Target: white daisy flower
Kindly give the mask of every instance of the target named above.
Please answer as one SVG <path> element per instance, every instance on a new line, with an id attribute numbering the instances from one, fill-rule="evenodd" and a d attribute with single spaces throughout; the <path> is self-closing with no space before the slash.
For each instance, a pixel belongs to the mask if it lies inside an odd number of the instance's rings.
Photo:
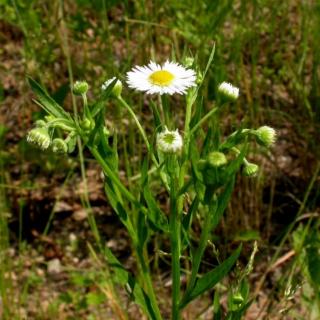
<path id="1" fill-rule="evenodd" d="M 166 61 L 163 66 L 162 66 L 151 61 L 147 66 L 137 66 L 127 73 L 127 82 L 129 87 L 151 94 L 159 93 L 160 95 L 165 94 L 171 95 L 175 93 L 184 94 L 188 88 L 195 86 L 196 76 L 195 71 L 185 68 L 178 63 Z"/>
<path id="2" fill-rule="evenodd" d="M 165 126 L 165 130 L 162 132 L 157 134 L 157 146 L 159 150 L 165 153 L 177 153 L 181 150 L 183 145 L 183 141 L 181 136 L 178 131 L 178 129 L 174 131 L 169 131 Z"/>
<path id="3" fill-rule="evenodd" d="M 238 98 L 239 94 L 239 88 L 238 88 L 227 82 L 223 82 L 219 85 L 218 90 L 222 95 L 223 95 L 229 100 L 235 100 Z"/>

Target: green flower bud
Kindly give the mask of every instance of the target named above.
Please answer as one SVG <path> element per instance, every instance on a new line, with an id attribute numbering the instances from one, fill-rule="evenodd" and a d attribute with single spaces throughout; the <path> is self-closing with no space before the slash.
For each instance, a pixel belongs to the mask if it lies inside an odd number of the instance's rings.
<path id="1" fill-rule="evenodd" d="M 52 151 L 55 153 L 64 154 L 68 152 L 68 148 L 67 144 L 64 140 L 59 138 L 55 138 L 52 142 Z"/>
<path id="2" fill-rule="evenodd" d="M 200 71 L 197 72 L 196 82 L 197 84 L 201 84 L 204 78 L 204 74 Z"/>
<path id="3" fill-rule="evenodd" d="M 36 127 L 41 128 L 41 127 L 45 127 L 46 126 L 46 122 L 44 120 L 40 119 L 41 120 L 37 120 L 35 123 Z"/>
<path id="4" fill-rule="evenodd" d="M 256 176 L 259 170 L 259 166 L 253 163 L 247 162 L 244 167 L 243 169 L 243 173 L 245 176 L 252 177 Z"/>
<path id="5" fill-rule="evenodd" d="M 266 147 L 270 147 L 271 146 L 275 143 L 276 139 L 276 133 L 274 129 L 268 126 L 263 126 L 259 128 L 253 133 L 256 135 L 257 142 L 261 145 Z"/>
<path id="6" fill-rule="evenodd" d="M 84 118 L 81 122 L 80 124 L 81 128 L 85 131 L 89 131 L 93 129 L 95 124 L 94 125 L 94 121 L 87 118 Z"/>
<path id="7" fill-rule="evenodd" d="M 51 140 L 49 133 L 47 128 L 43 127 L 39 128 L 35 128 L 28 132 L 27 139 L 28 142 L 36 145 L 42 149 L 43 150 L 47 149 L 50 146 Z"/>
<path id="8" fill-rule="evenodd" d="M 110 136 L 110 132 L 107 127 L 104 126 L 103 128 L 103 132 L 106 137 L 109 137 Z"/>
<path id="9" fill-rule="evenodd" d="M 209 153 L 207 160 L 208 164 L 213 167 L 219 167 L 225 165 L 227 162 L 226 156 L 223 153 L 216 151 Z"/>
<path id="10" fill-rule="evenodd" d="M 218 90 L 218 91 L 221 95 L 226 101 L 234 101 L 238 99 L 239 93 L 239 88 L 236 87 L 231 84 L 226 82 L 223 82 L 219 85 Z"/>
<path id="11" fill-rule="evenodd" d="M 192 57 L 185 57 L 184 61 L 183 63 L 186 68 L 191 68 L 193 66 L 194 62 L 194 58 Z"/>
<path id="12" fill-rule="evenodd" d="M 235 293 L 232 297 L 232 301 L 234 304 L 239 305 L 243 303 L 244 299 L 240 293 L 238 292 L 239 293 Z"/>
<path id="13" fill-rule="evenodd" d="M 119 80 L 117 80 L 113 88 L 112 87 L 111 96 L 112 96 L 116 98 L 120 97 L 122 92 L 122 88 L 123 86 L 121 81 Z M 117 78 L 114 77 L 106 81 L 102 84 L 101 88 L 103 91 L 107 89 L 110 84 Z"/>
<path id="14" fill-rule="evenodd" d="M 45 115 L 45 121 L 48 122 L 53 121 L 51 120 L 57 119 L 55 117 L 51 115 L 47 115 L 46 117 Z"/>
<path id="15" fill-rule="evenodd" d="M 89 86 L 87 82 L 85 81 L 76 81 L 74 84 L 73 89 L 73 93 L 76 95 L 81 95 L 86 94 L 86 93 L 88 90 Z"/>

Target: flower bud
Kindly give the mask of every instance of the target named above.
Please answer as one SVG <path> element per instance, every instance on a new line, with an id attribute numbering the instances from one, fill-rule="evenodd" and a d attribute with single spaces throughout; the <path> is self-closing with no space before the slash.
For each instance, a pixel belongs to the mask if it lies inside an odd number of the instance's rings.
<path id="1" fill-rule="evenodd" d="M 227 162 L 226 156 L 223 153 L 215 151 L 209 154 L 207 160 L 208 164 L 213 167 L 219 167 L 225 165 Z"/>
<path id="2" fill-rule="evenodd" d="M 46 115 L 45 118 L 45 120 L 46 122 L 50 122 L 56 119 L 54 116 L 50 115 Z"/>
<path id="3" fill-rule="evenodd" d="M 41 128 L 41 127 L 45 127 L 46 126 L 46 122 L 44 120 L 40 119 L 35 122 L 36 127 Z"/>
<path id="4" fill-rule="evenodd" d="M 197 84 L 201 84 L 203 82 L 204 78 L 204 74 L 200 71 L 197 72 L 196 82 Z"/>
<path id="5" fill-rule="evenodd" d="M 245 165 L 243 169 L 243 174 L 248 177 L 252 177 L 256 176 L 259 170 L 259 166 L 253 163 L 248 162 L 246 163 L 245 164 Z"/>
<path id="6" fill-rule="evenodd" d="M 103 127 L 103 132 L 106 137 L 109 137 L 110 136 L 110 132 L 106 126 Z"/>
<path id="7" fill-rule="evenodd" d="M 272 146 L 275 143 L 276 139 L 276 133 L 274 129 L 268 126 L 263 126 L 254 131 L 256 132 L 255 133 L 256 137 L 258 143 L 263 146 L 268 147 Z"/>
<path id="8" fill-rule="evenodd" d="M 84 118 L 81 122 L 80 124 L 81 128 L 85 131 L 89 131 L 93 129 L 94 127 L 94 121 L 87 118 Z"/>
<path id="9" fill-rule="evenodd" d="M 230 101 L 236 101 L 239 95 L 239 88 L 238 88 L 227 82 L 222 82 L 218 87 L 218 91 L 222 96 L 225 100 Z"/>
<path id="10" fill-rule="evenodd" d="M 191 68 L 193 66 L 194 62 L 194 58 L 192 57 L 186 57 L 185 56 L 184 61 L 183 63 L 186 68 Z"/>
<path id="11" fill-rule="evenodd" d="M 27 139 L 28 142 L 36 145 L 42 149 L 43 150 L 47 149 L 50 145 L 51 141 L 51 139 L 47 128 L 43 127 L 37 128 L 35 128 L 28 132 Z"/>
<path id="12" fill-rule="evenodd" d="M 239 305 L 243 303 L 244 302 L 244 298 L 242 297 L 241 293 L 237 292 L 239 293 L 235 293 L 232 297 L 232 302 L 237 305 Z"/>
<path id="13" fill-rule="evenodd" d="M 59 138 L 55 138 L 52 142 L 52 151 L 55 153 L 64 154 L 68 152 L 68 148 L 67 144 L 63 139 Z"/>
<path id="14" fill-rule="evenodd" d="M 112 96 L 116 98 L 120 97 L 122 92 L 122 82 L 119 80 L 117 80 L 113 88 L 112 87 L 111 96 Z M 103 91 L 107 89 L 110 84 L 117 78 L 114 77 L 106 81 L 102 84 L 101 88 Z"/>
<path id="15" fill-rule="evenodd" d="M 86 93 L 88 90 L 89 86 L 87 82 L 85 81 L 76 81 L 74 84 L 73 89 L 73 93 L 76 95 L 81 95 L 86 94 Z"/>
<path id="16" fill-rule="evenodd" d="M 183 141 L 181 136 L 178 131 L 178 130 L 173 131 L 169 131 L 166 127 L 163 132 L 157 134 L 157 145 L 158 149 L 164 153 L 177 153 L 181 150 L 183 145 Z"/>

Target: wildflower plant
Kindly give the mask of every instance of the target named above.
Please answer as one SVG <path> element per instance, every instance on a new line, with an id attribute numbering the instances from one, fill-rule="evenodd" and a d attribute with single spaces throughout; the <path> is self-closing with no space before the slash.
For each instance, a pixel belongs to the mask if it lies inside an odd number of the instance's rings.
<path id="1" fill-rule="evenodd" d="M 152 235 L 158 233 L 169 239 L 171 244 L 172 290 L 172 319 L 176 320 L 181 318 L 181 311 L 192 301 L 211 289 L 225 276 L 229 273 L 240 255 L 241 245 L 226 259 L 210 271 L 200 275 L 200 267 L 207 244 L 223 215 L 232 194 L 237 173 L 242 169 L 245 175 L 254 176 L 258 170 L 258 166 L 247 162 L 248 144 L 254 140 L 266 147 L 270 146 L 275 140 L 274 130 L 266 126 L 259 129 L 240 129 L 225 138 L 221 138 L 215 117 L 225 103 L 233 103 L 238 97 L 239 89 L 229 84 L 221 84 L 218 91 L 228 99 L 219 99 L 220 105 L 213 106 L 206 115 L 202 115 L 200 88 L 213 59 L 214 49 L 204 72 L 194 71 L 175 62 L 167 62 L 162 66 L 152 62 L 143 67 L 137 66 L 127 73 L 126 79 L 129 87 L 149 94 L 161 96 L 162 104 L 150 103 L 155 123 L 153 135 L 148 135 L 139 120 L 139 116 L 122 96 L 124 86 L 120 80 L 113 78 L 102 84 L 100 95 L 96 101 L 88 103 L 86 94 L 89 87 L 85 82 L 76 82 L 72 92 L 83 97 L 83 111 L 77 115 L 71 115 L 61 106 L 33 79 L 29 78 L 29 83 L 37 98 L 37 102 L 49 115 L 41 121 L 41 125 L 31 130 L 28 135 L 28 141 L 33 142 L 44 150 L 50 147 L 56 153 L 69 153 L 74 151 L 77 139 L 81 139 L 84 145 L 100 165 L 104 175 L 104 189 L 110 204 L 127 230 L 132 243 L 132 248 L 137 265 L 137 273 L 136 277 L 125 269 L 105 244 L 100 243 L 104 256 L 112 267 L 115 281 L 124 286 L 130 296 L 140 307 L 149 319 L 163 320 L 150 272 L 150 259 L 147 247 Z M 109 131 L 105 123 L 105 112 L 106 102 L 111 99 L 127 111 L 134 121 L 146 147 L 146 152 L 139 175 L 138 188 L 139 192 L 133 193 L 124 179 L 120 177 L 119 160 L 116 139 L 109 139 Z M 174 122 L 174 111 L 169 104 L 169 96 L 174 94 L 185 95 L 185 115 L 183 127 Z M 161 182 L 168 195 L 170 205 L 166 213 L 150 185 L 154 178 Z M 181 277 L 184 272 L 181 267 L 181 259 L 182 255 L 191 261 L 191 269 L 187 276 L 186 290 L 181 289 Z M 196 242 L 191 236 L 193 227 L 197 222 L 201 227 L 200 239 Z M 63 132 L 65 138 L 55 137 L 56 128 Z"/>

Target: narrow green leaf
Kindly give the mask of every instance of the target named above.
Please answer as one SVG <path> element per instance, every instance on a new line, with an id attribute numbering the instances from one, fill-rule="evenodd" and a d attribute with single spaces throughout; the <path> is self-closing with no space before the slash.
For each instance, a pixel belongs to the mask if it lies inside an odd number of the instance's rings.
<path id="1" fill-rule="evenodd" d="M 198 207 L 200 203 L 199 197 L 197 195 L 192 202 L 188 211 L 186 215 L 183 216 L 182 225 L 182 250 L 184 249 L 186 245 L 190 245 L 190 241 L 189 238 L 190 232 L 189 232 L 191 227 L 192 219 L 195 213 L 198 209 Z"/>
<path id="2" fill-rule="evenodd" d="M 212 229 L 216 227 L 220 220 L 228 204 L 232 194 L 234 188 L 235 180 L 235 176 L 233 176 L 229 181 L 222 193 L 218 195 L 218 206 L 212 218 Z"/>
<path id="3" fill-rule="evenodd" d="M 144 313 L 151 319 L 156 319 L 150 300 L 147 295 L 144 291 L 139 285 L 136 281 L 134 277 L 125 269 L 117 258 L 116 258 L 108 247 L 106 247 L 104 252 L 108 262 L 108 264 L 111 268 L 113 272 L 113 282 L 121 284 L 119 285 L 125 286 L 128 292 L 136 303 L 140 306 Z"/>
<path id="4" fill-rule="evenodd" d="M 138 213 L 137 229 L 137 233 L 139 240 L 139 247 L 142 249 L 148 238 L 148 228 L 146 222 L 146 217 L 140 210 Z"/>
<path id="5" fill-rule="evenodd" d="M 130 223 L 128 215 L 125 209 L 121 203 L 116 195 L 115 191 L 113 188 L 112 182 L 106 176 L 105 180 L 106 179 L 104 186 L 105 186 L 105 192 L 112 207 L 115 211 L 119 217 L 121 221 L 125 226 L 131 234 L 135 234 L 135 230 L 132 230 L 132 226 Z"/>
<path id="6" fill-rule="evenodd" d="M 161 127 L 161 119 L 159 111 L 157 106 L 151 99 L 150 103 L 152 110 L 153 114 L 153 118 L 156 130 L 157 129 Z"/>
<path id="7" fill-rule="evenodd" d="M 38 83 L 30 77 L 27 77 L 28 82 L 32 90 L 35 94 L 39 100 L 38 103 L 46 112 L 58 118 L 62 118 L 70 120 L 71 118 L 70 114 L 65 111 L 53 98 L 49 96 L 45 90 L 41 87 L 39 83 Z"/>
<path id="8" fill-rule="evenodd" d="M 108 264 L 112 269 L 113 273 L 114 271 L 114 276 L 113 280 L 117 283 L 121 284 L 122 285 L 126 285 L 128 281 L 128 271 L 124 268 L 120 262 L 113 254 L 110 249 L 106 246 L 104 250 L 104 253 L 107 259 Z"/>
<path id="9" fill-rule="evenodd" d="M 247 150 L 247 144 L 245 143 L 240 152 L 240 153 L 236 159 L 231 162 L 230 163 L 226 169 L 226 174 L 227 176 L 231 176 L 235 174 L 239 169 L 242 164 L 246 154 Z"/>
<path id="10" fill-rule="evenodd" d="M 221 308 L 220 303 L 220 296 L 217 290 L 216 290 L 214 294 L 213 307 L 214 320 L 221 320 L 222 316 Z"/>
<path id="11" fill-rule="evenodd" d="M 202 96 L 200 100 L 199 98 L 199 102 L 197 102 L 195 109 L 194 107 L 195 111 L 194 114 L 191 119 L 190 124 L 190 130 L 200 121 L 203 113 L 203 98 Z"/>
<path id="12" fill-rule="evenodd" d="M 306 245 L 306 246 L 307 268 L 312 282 L 313 282 L 316 287 L 320 287 L 320 258 L 319 254 L 320 246 L 320 237 L 318 231 L 315 229 L 310 232 L 305 241 Z"/>
<path id="13" fill-rule="evenodd" d="M 117 79 L 114 79 L 107 88 L 106 90 L 103 90 L 97 102 L 93 105 L 91 109 L 91 113 L 92 117 L 95 117 L 105 106 L 105 104 L 109 97 L 111 93 L 113 88 L 117 81 Z"/>
<path id="14" fill-rule="evenodd" d="M 144 200 L 147 206 L 148 210 L 147 218 L 153 227 L 166 233 L 169 232 L 169 226 L 168 221 L 165 215 L 159 207 L 157 202 L 152 193 L 150 189 L 148 178 L 148 162 L 146 158 L 143 162 L 141 169 L 141 178 L 142 200 Z"/>
<path id="15" fill-rule="evenodd" d="M 215 285 L 224 277 L 228 274 L 238 258 L 240 254 L 242 246 L 240 245 L 229 258 L 227 258 L 224 262 L 214 269 L 204 275 L 199 279 L 197 281 L 194 287 L 190 292 L 189 295 L 185 296 L 181 301 L 180 308 L 184 308 L 187 304 L 206 291 L 211 289 Z"/>

